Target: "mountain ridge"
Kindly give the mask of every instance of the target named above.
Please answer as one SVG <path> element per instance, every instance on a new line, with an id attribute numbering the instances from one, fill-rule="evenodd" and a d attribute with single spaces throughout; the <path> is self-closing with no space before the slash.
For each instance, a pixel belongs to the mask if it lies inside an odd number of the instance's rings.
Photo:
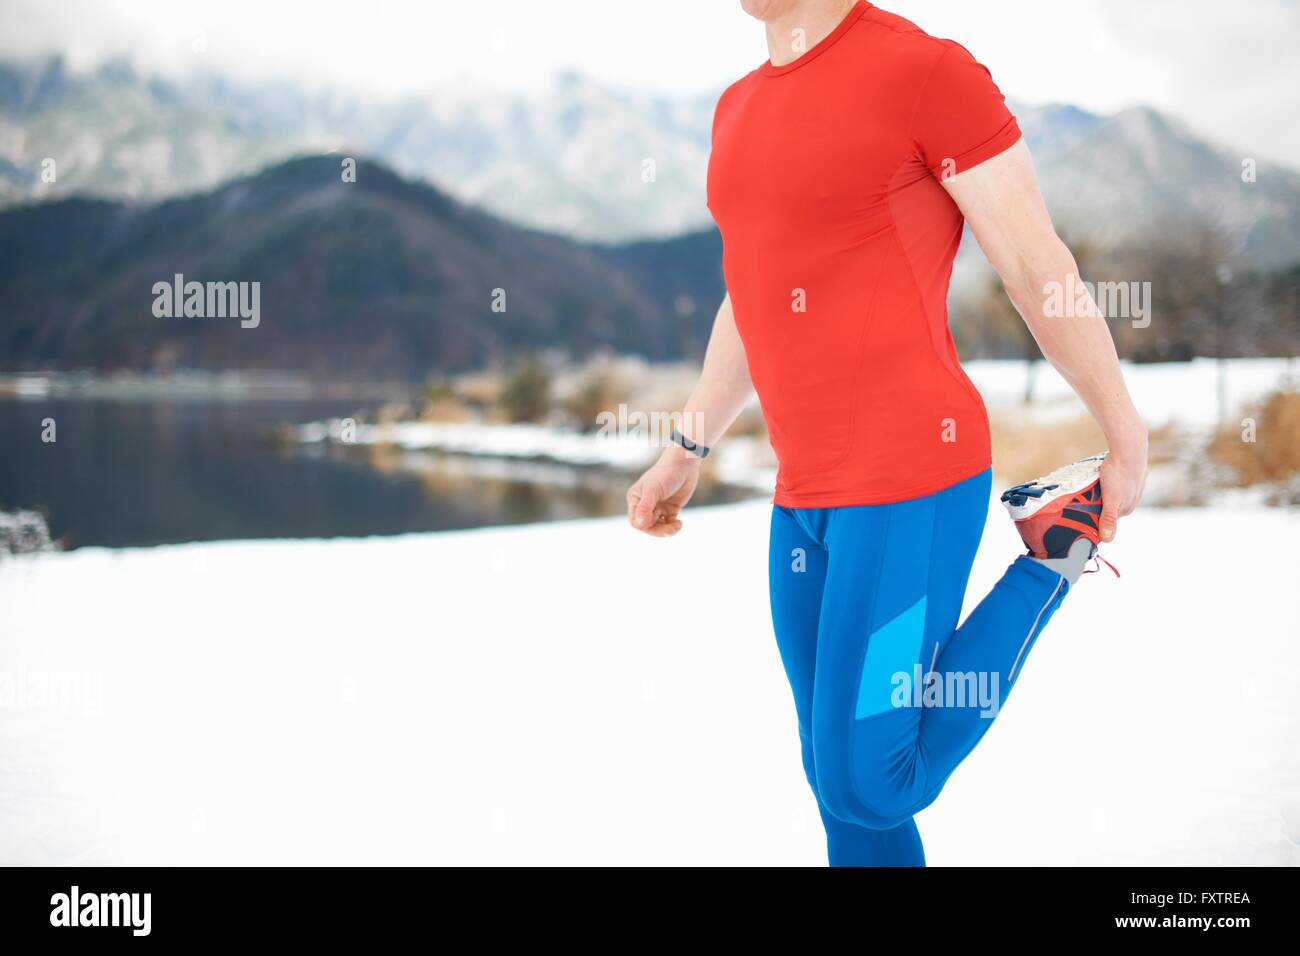
<path id="1" fill-rule="evenodd" d="M 330 91 L 307 92 L 290 83 L 240 84 L 210 73 L 182 82 L 144 76 L 122 62 L 77 75 L 55 60 L 0 65 L 0 179 L 0 204 L 79 193 L 148 201 L 202 191 L 301 154 L 349 144 L 349 148 L 510 221 L 588 241 L 616 242 L 670 237 L 710 226 L 703 191 L 714 92 L 692 97 L 667 97 L 609 88 L 573 72 L 557 78 L 548 89 L 527 95 L 456 89 L 373 102 Z M 1257 182 L 1241 181 L 1241 151 L 1210 141 L 1178 119 L 1144 106 L 1104 116 L 1066 104 L 1012 104 L 1038 164 L 1049 208 L 1067 230 L 1101 243 L 1134 242 L 1154 220 L 1189 217 L 1216 230 L 1264 267 L 1283 267 L 1300 260 L 1300 173 L 1260 158 Z M 48 155 L 59 159 L 60 184 L 41 184 L 39 162 Z M 642 176 L 646 159 L 655 161 L 652 182 Z"/>
<path id="2" fill-rule="evenodd" d="M 146 368 L 180 366 L 217 369 L 298 368 L 318 375 L 420 379 L 433 371 L 451 371 L 507 360 L 522 349 L 562 348 L 580 355 L 602 348 L 663 359 L 698 350 L 707 331 L 705 310 L 672 310 L 631 267 L 622 250 L 583 243 L 511 224 L 366 159 L 357 162 L 355 183 L 341 181 L 341 157 L 327 154 L 299 157 L 205 193 L 145 205 L 81 198 L 21 206 L 0 212 L 0 248 L 15 252 L 0 258 L 0 364 L 10 370 L 41 367 Z M 218 318 L 156 318 L 151 311 L 154 283 L 171 281 L 176 273 L 197 281 L 258 282 L 264 317 L 255 330 Z M 715 257 L 714 294 L 720 299 L 721 275 Z"/>

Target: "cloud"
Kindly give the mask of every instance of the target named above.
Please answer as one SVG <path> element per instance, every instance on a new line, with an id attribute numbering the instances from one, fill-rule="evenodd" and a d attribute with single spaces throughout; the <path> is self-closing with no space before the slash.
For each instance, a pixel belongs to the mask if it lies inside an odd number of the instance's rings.
<path id="1" fill-rule="evenodd" d="M 0 54 L 63 52 L 74 66 L 88 66 L 111 56 L 129 55 L 143 70 L 172 74 L 211 69 L 242 79 L 287 79 L 377 94 L 416 92 L 467 81 L 511 89 L 539 89 L 560 70 L 575 69 L 607 82 L 677 94 L 719 89 L 766 58 L 761 26 L 742 13 L 736 0 L 659 0 L 651 4 L 589 0 L 543 3 L 532 0 L 479 0 L 475 3 L 317 0 L 308 6 L 251 0 L 115 0 L 93 6 L 47 0 L 5 0 L 0 18 Z M 1008 97 L 1027 102 L 1064 101 L 1102 112 L 1145 102 L 1174 113 L 1219 140 L 1300 166 L 1300 127 L 1296 123 L 1300 62 L 1290 51 L 1300 29 L 1300 5 L 1292 0 L 1255 0 L 1228 8 L 1219 0 L 1103 0 L 1051 4 L 1035 0 L 900 0 L 882 5 L 937 35 L 958 39 L 989 65 Z"/>
<path id="2" fill-rule="evenodd" d="M 1148 92 L 1147 101 L 1187 118 L 1202 132 L 1224 142 L 1300 164 L 1300 59 L 1295 56 L 1295 43 L 1300 34 L 1300 4 L 1292 0 L 1258 0 L 1230 6 L 1212 2 L 1181 3 L 1168 0 L 1141 3 L 1102 0 L 1096 6 L 1118 49 L 1129 59 L 1143 59 L 1161 70 L 1161 86 Z"/>

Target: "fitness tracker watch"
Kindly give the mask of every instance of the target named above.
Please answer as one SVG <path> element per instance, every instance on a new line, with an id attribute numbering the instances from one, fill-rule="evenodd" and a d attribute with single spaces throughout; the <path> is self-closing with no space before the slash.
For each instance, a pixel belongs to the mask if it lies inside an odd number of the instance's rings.
<path id="1" fill-rule="evenodd" d="M 688 452 L 700 459 L 706 458 L 709 454 L 711 449 L 684 437 L 677 428 L 674 427 L 670 436 L 670 441 L 679 445 Z"/>

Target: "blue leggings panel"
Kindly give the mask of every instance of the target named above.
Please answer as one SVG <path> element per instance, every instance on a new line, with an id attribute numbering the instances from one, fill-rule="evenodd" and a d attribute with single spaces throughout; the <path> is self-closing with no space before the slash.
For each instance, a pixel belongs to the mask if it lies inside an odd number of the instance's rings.
<path id="1" fill-rule="evenodd" d="M 998 713 L 1038 635 L 1069 589 L 1065 578 L 1025 556 L 1018 556 L 984 599 L 957 628 L 968 578 L 988 511 L 992 475 L 988 470 L 929 496 L 889 504 L 830 508 L 772 507 L 769 559 L 770 601 L 779 652 L 793 692 L 804 770 L 820 807 L 831 865 L 922 866 L 925 853 L 912 815 L 931 804 L 954 769 L 975 746 Z"/>

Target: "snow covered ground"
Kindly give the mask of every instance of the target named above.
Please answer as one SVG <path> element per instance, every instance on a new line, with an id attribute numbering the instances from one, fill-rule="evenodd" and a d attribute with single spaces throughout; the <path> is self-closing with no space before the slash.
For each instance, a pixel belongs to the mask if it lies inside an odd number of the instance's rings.
<path id="1" fill-rule="evenodd" d="M 408 451 L 436 450 L 484 460 L 501 460 L 555 462 L 577 466 L 606 466 L 635 474 L 652 463 L 667 441 L 672 422 L 667 428 L 617 429 L 587 433 L 531 423 L 503 424 L 496 423 L 399 421 L 355 424 L 345 443 L 360 445 L 391 444 Z M 710 467 L 717 480 L 770 493 L 775 483 L 776 469 L 758 465 L 766 444 L 748 436 L 732 436 L 719 447 Z M 297 428 L 298 440 L 304 443 L 344 442 L 343 419 L 308 423 Z"/>
<path id="2" fill-rule="evenodd" d="M 1135 404 L 1149 426 L 1156 427 L 1175 422 L 1185 427 L 1209 428 L 1217 422 L 1220 365 L 1215 359 L 1197 358 L 1187 362 L 1123 364 L 1125 379 Z M 1264 358 L 1256 359 L 1230 359 L 1223 363 L 1224 402 L 1229 414 L 1279 388 L 1300 388 L 1300 358 Z M 963 362 L 964 368 L 990 408 L 1018 405 L 1023 397 L 1027 363 L 1001 360 Z M 1039 419 L 1055 416 L 1067 418 L 1085 414 L 1085 409 L 1063 378 L 1046 362 L 1035 365 L 1034 414 Z"/>
<path id="3" fill-rule="evenodd" d="M 766 502 L 690 511 L 683 534 L 666 542 L 638 536 L 617 519 L 351 541 L 244 542 L 27 556 L 0 563 L 0 864 L 404 863 L 519 864 L 822 864 L 819 820 L 800 767 L 792 705 L 771 634 L 765 597 Z M 1300 864 L 1300 624 L 1296 550 L 1300 512 L 1247 508 L 1145 511 L 1126 520 L 1108 554 L 1125 576 L 1089 575 L 1049 626 L 998 722 L 919 821 L 931 864 Z M 967 605 L 995 581 L 1019 543 L 999 507 L 991 517 Z"/>

